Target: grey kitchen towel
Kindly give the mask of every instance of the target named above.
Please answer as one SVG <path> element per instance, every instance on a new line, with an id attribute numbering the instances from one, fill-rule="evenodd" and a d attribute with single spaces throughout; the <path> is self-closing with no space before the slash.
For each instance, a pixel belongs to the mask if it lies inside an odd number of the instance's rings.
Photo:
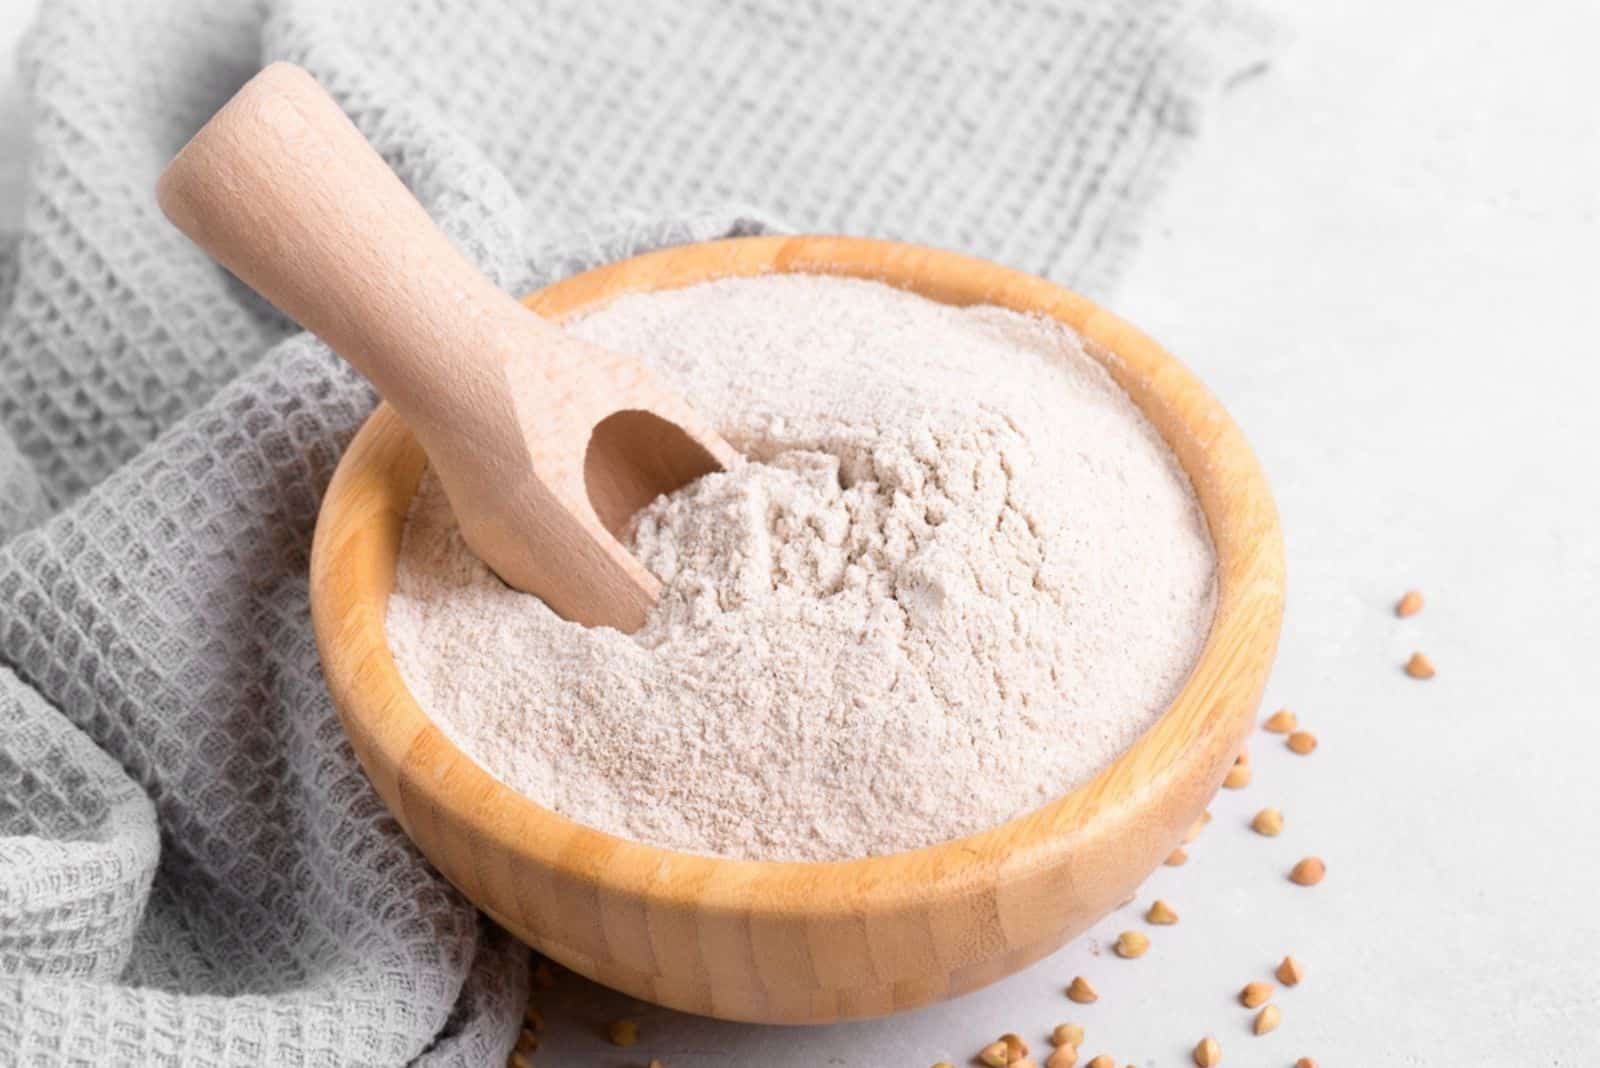
<path id="1" fill-rule="evenodd" d="M 1140 219 L 1221 78 L 1249 59 L 1253 23 L 1215 0 L 1073 0 L 992 4 L 775 0 L 452 4 L 437 0 L 72 0 L 46 4 L 22 54 L 30 132 L 21 232 L 0 242 L 0 1063 L 486 1063 L 507 1055 L 527 992 L 527 952 L 479 915 L 418 856 L 368 786 L 331 711 L 308 626 L 306 559 L 317 502 L 341 450 L 375 401 L 368 387 L 188 244 L 158 214 L 151 191 L 159 169 L 214 109 L 264 62 L 287 58 L 313 71 L 452 236 L 501 284 L 516 291 L 645 248 L 777 227 L 902 237 L 986 255 L 1103 295 L 1133 243 Z"/>

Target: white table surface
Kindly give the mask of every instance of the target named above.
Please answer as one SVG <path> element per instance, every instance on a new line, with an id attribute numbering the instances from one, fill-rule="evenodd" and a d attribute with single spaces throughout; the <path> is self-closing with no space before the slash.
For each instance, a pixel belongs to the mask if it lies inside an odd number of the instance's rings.
<path id="1" fill-rule="evenodd" d="M 1167 897 L 1183 915 L 1138 962 L 1119 961 L 1102 947 L 1137 918 L 1130 907 L 1043 963 L 975 995 L 893 1018 L 813 1030 L 724 1025 L 640 1005 L 569 976 L 541 996 L 551 1025 L 540 1064 L 638 1065 L 658 1056 L 670 1067 L 961 1064 L 1002 1030 L 1036 1038 L 1065 1018 L 1088 1026 L 1085 1056 L 1109 1050 L 1121 1064 L 1180 1065 L 1199 1036 L 1216 1034 L 1227 1066 L 1285 1066 L 1307 1053 L 1324 1065 L 1589 1065 L 1600 1063 L 1600 712 L 1600 492 L 1597 488 L 1600 266 L 1600 7 L 1585 0 L 1273 2 L 1292 38 L 1267 73 L 1236 86 L 1161 207 L 1117 305 L 1205 377 L 1247 431 L 1273 480 L 1287 533 L 1291 592 L 1282 646 L 1266 703 L 1292 705 L 1323 743 L 1312 758 L 1293 757 L 1267 734 L 1255 744 L 1255 784 L 1215 800 L 1215 819 L 1182 869 L 1159 869 L 1139 898 Z M 1289 951 L 1305 961 L 1307 982 L 1281 995 L 1282 1028 L 1257 1039 L 1232 995 Z M 17 103 L 9 69 L 0 78 L 0 160 L 14 160 Z M 1292 860 L 1312 851 L 1328 859 L 1327 881 L 1308 891 L 1283 880 Z M 628 1052 L 605 1046 L 598 1029 L 619 1014 L 640 1021 L 643 1042 Z M 1244 829 L 1252 811 L 1270 803 L 1286 811 L 1285 834 L 1269 841 Z M 1427 611 L 1401 623 L 1389 606 L 1410 585 L 1426 591 Z M 1060 991 L 1079 972 L 1101 990 L 1096 1006 L 1072 1006 Z M 31 3 L 0 0 L 0 57 Z M 1428 652 L 1440 674 L 1424 684 L 1398 670 L 1414 647 Z M 0 226 L 14 205 L 13 175 L 0 165 Z"/>

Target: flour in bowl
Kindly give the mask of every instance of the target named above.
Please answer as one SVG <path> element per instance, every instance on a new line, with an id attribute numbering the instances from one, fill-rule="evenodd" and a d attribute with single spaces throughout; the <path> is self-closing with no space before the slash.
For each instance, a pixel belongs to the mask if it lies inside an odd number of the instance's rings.
<path id="1" fill-rule="evenodd" d="M 901 851 L 985 829 L 1032 809 L 1092 777 L 1151 725 L 1185 680 L 1209 631 L 1214 603 L 1214 554 L 1188 480 L 1158 435 L 1067 327 L 995 308 L 954 309 L 874 282 L 782 274 L 623 297 L 568 327 L 593 342 L 642 357 L 699 407 L 748 461 L 653 502 L 633 521 L 631 548 L 666 586 L 644 628 L 632 636 L 563 622 L 537 598 L 506 588 L 463 544 L 438 482 L 425 476 L 406 529 L 386 627 L 401 673 L 420 704 L 454 742 L 503 782 L 574 820 L 629 839 L 699 853 L 755 859 L 828 860 Z"/>

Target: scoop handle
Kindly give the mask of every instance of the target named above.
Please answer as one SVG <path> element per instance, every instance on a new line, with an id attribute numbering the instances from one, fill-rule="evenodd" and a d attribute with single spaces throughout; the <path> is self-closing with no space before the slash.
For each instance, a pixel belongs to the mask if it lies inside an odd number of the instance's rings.
<path id="1" fill-rule="evenodd" d="M 484 408 L 505 394 L 502 369 L 510 353 L 540 353 L 545 360 L 571 343 L 560 330 L 518 304 L 469 263 L 312 76 L 297 66 L 279 61 L 258 72 L 193 138 L 167 167 L 158 184 L 158 202 L 177 227 L 253 289 L 327 343 L 371 381 L 417 435 L 430 455 L 480 421 Z"/>

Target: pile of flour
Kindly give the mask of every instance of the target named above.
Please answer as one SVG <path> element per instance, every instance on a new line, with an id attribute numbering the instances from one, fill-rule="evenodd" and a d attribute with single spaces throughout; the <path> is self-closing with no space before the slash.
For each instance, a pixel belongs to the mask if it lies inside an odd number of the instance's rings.
<path id="1" fill-rule="evenodd" d="M 1157 434 L 1066 327 L 993 308 L 954 309 L 875 283 L 814 276 L 770 276 L 625 297 L 569 327 L 588 340 L 644 358 L 708 414 L 748 462 L 657 500 L 633 520 L 632 549 L 666 586 L 646 626 L 634 636 L 565 623 L 536 598 L 506 588 L 464 546 L 437 481 L 425 476 L 406 529 L 387 633 L 407 684 L 452 740 L 504 782 L 568 817 L 619 836 L 699 853 L 760 859 L 838 859 L 904 850 L 987 828 L 1039 805 L 1093 776 L 1151 724 L 1185 679 L 1211 625 L 1215 558 L 1187 479 Z"/>

